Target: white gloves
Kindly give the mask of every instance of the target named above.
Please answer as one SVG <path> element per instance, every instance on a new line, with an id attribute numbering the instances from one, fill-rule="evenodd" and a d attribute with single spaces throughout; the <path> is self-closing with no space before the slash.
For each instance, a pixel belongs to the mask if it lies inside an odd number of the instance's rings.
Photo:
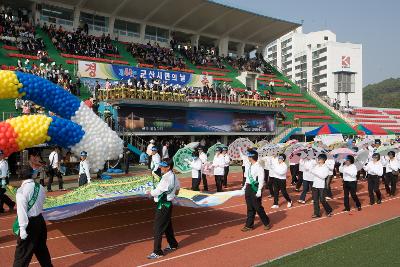
<path id="1" fill-rule="evenodd" d="M 245 193 L 246 183 L 242 188 L 241 190 L 243 193 L 244 194 Z"/>
<path id="2" fill-rule="evenodd" d="M 28 234 L 27 234 L 25 229 L 23 230 L 24 229 L 20 229 L 20 237 L 23 241 L 24 240 L 27 238 Z"/>
<path id="3" fill-rule="evenodd" d="M 259 198 L 261 197 L 261 190 L 258 190 L 256 194 L 256 197 Z"/>

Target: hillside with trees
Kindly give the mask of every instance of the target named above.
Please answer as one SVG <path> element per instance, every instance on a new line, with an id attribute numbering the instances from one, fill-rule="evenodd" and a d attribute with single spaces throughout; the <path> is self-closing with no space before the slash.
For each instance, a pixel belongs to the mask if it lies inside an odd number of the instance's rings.
<path id="1" fill-rule="evenodd" d="M 390 78 L 375 84 L 370 84 L 363 88 L 363 106 L 368 107 L 396 108 L 400 108 L 400 78 L 394 79 L 396 78 Z"/>

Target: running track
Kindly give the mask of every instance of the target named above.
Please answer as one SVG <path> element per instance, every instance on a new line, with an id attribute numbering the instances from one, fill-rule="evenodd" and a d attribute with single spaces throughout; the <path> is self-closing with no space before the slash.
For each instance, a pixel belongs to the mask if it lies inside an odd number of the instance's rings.
<path id="1" fill-rule="evenodd" d="M 399 216 L 400 212 L 400 195 L 388 199 L 381 185 L 384 198 L 382 205 L 369 206 L 366 182 L 359 182 L 358 194 L 363 205 L 363 211 L 343 212 L 341 181 L 336 178 L 332 184 L 335 200 L 328 201 L 334 209 L 334 216 L 330 218 L 311 219 L 313 208 L 310 202 L 304 205 L 295 203 L 300 195 L 290 187 L 288 191 L 294 201 L 294 207 L 288 209 L 282 197 L 279 210 L 271 210 L 272 200 L 264 196 L 263 204 L 272 222 L 272 228 L 266 232 L 256 217 L 256 230 L 245 233 L 241 232 L 246 216 L 246 206 L 243 197 L 233 198 L 223 205 L 212 208 L 195 209 L 175 206 L 173 213 L 173 223 L 180 249 L 155 261 L 150 261 L 145 258 L 152 250 L 152 231 L 154 207 L 152 202 L 138 198 L 132 198 L 111 203 L 75 217 L 59 221 L 48 223 L 48 243 L 54 266 L 188 266 L 249 266 L 261 263 L 314 245 Z M 15 215 L 0 215 L 0 257 L 2 266 L 11 266 L 15 249 L 16 241 L 10 229 Z M 233 173 L 230 177 L 230 190 L 240 188 L 241 173 Z M 182 187 L 190 187 L 191 179 L 181 179 Z M 34 257 L 32 265 L 39 266 Z M 216 190 L 212 184 L 210 190 Z"/>

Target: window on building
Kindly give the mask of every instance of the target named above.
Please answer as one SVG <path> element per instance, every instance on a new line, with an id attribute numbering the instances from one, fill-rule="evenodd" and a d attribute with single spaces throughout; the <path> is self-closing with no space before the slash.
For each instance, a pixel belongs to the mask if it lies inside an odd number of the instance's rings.
<path id="1" fill-rule="evenodd" d="M 355 73 L 349 72 L 336 72 L 338 73 L 334 73 L 335 91 L 335 93 L 354 93 L 355 91 Z"/>
<path id="2" fill-rule="evenodd" d="M 43 4 L 42 5 L 38 5 L 38 9 L 40 12 L 42 21 L 62 25 L 72 26 L 73 24 L 73 10 L 51 5 Z"/>
<path id="3" fill-rule="evenodd" d="M 324 36 L 324 40 L 327 41 L 328 41 L 329 37 L 328 39 L 328 36 Z"/>
<path id="4" fill-rule="evenodd" d="M 80 15 L 80 22 L 85 23 L 87 23 L 89 27 L 89 30 L 92 30 L 102 32 L 108 32 L 109 24 L 109 18 L 107 17 L 102 16 L 93 14 L 90 14 L 85 12 L 81 12 Z"/>
<path id="5" fill-rule="evenodd" d="M 169 38 L 169 30 L 152 26 L 147 25 L 146 27 L 145 34 L 145 39 L 154 41 L 163 42 L 168 42 Z"/>
<path id="6" fill-rule="evenodd" d="M 116 19 L 114 23 L 114 34 L 116 34 L 119 36 L 140 37 L 140 24 L 131 22 L 124 21 L 122 20 Z"/>

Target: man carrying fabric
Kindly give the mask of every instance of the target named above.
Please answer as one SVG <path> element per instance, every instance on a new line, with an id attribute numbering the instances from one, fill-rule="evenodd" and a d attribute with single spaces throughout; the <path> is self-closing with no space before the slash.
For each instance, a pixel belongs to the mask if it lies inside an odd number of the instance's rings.
<path id="1" fill-rule="evenodd" d="M 246 178 L 245 186 L 241 189 L 245 192 L 245 198 L 247 206 L 247 217 L 246 224 L 241 231 L 246 232 L 254 229 L 254 221 L 256 213 L 257 213 L 264 225 L 265 230 L 270 230 L 270 221 L 262 205 L 262 191 L 264 183 L 264 170 L 258 162 L 258 152 L 253 150 L 247 151 L 247 156 L 250 162 L 250 164 Z"/>
<path id="2" fill-rule="evenodd" d="M 47 239 L 47 231 L 46 224 L 42 215 L 43 205 L 45 198 L 45 189 L 39 184 L 34 182 L 32 178 L 32 170 L 28 165 L 22 169 L 21 176 L 23 180 L 21 187 L 17 191 L 16 195 L 17 207 L 17 219 L 13 226 L 13 231 L 18 237 L 13 266 L 28 266 L 34 253 L 41 266 L 48 267 L 52 266 L 50 254 L 46 243 Z"/>
<path id="3" fill-rule="evenodd" d="M 160 181 L 155 189 L 152 190 L 148 193 L 153 197 L 156 204 L 156 208 L 154 224 L 154 251 L 146 258 L 151 259 L 157 259 L 161 257 L 166 253 L 176 250 L 178 247 L 178 243 L 175 238 L 174 232 L 171 219 L 172 215 L 172 201 L 174 200 L 175 196 L 179 194 L 180 184 L 178 179 L 173 171 L 173 160 L 159 162 L 159 165 L 163 174 Z M 169 245 L 163 252 L 161 249 L 162 239 L 163 233 L 165 233 Z"/>

